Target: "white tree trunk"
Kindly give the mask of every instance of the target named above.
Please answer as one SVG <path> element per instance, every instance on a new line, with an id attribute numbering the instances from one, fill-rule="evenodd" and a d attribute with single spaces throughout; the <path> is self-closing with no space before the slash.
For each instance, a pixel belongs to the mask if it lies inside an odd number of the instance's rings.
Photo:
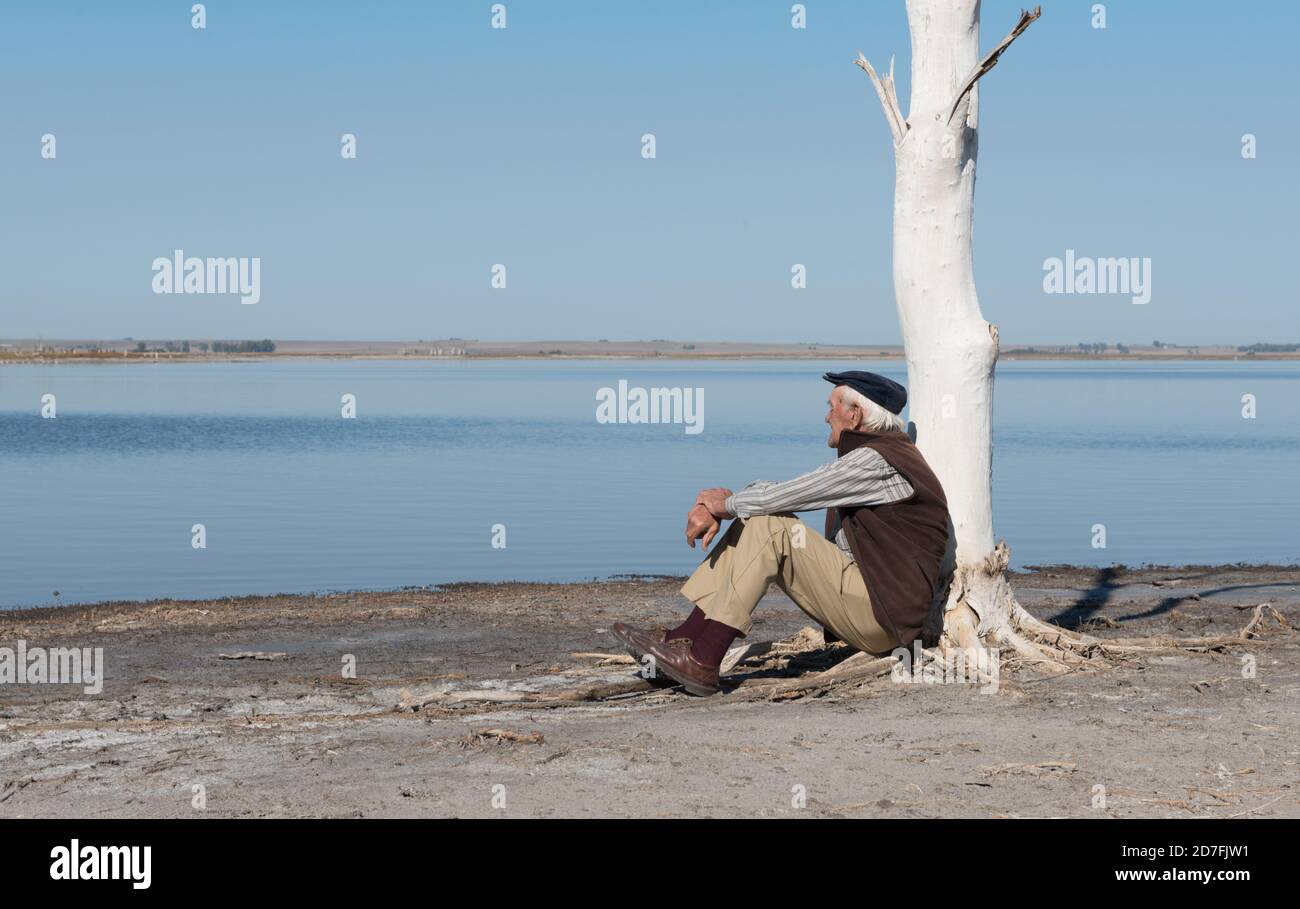
<path id="1" fill-rule="evenodd" d="M 973 276 L 972 231 L 978 120 L 978 79 L 994 65 L 1001 53 L 1039 14 L 1024 13 L 1012 33 L 985 58 L 979 54 L 979 0 L 906 0 L 912 45 L 910 106 L 905 120 L 895 96 L 892 74 L 880 77 L 862 56 L 857 61 L 877 86 L 895 142 L 896 164 L 893 247 L 895 291 L 908 369 L 909 415 L 916 428 L 916 442 L 946 491 L 956 544 L 952 581 L 944 602 L 944 646 L 1003 645 L 1035 663 L 1059 664 L 1058 657 L 1025 636 L 1068 635 L 1034 619 L 1018 606 L 1004 574 L 1009 551 L 994 539 L 991 494 L 993 380 L 999 333 L 982 316 Z"/>
<path id="2" fill-rule="evenodd" d="M 991 500 L 992 388 L 997 349 L 996 330 L 983 319 L 974 282 L 971 239 L 977 139 L 976 87 L 968 94 L 969 112 L 946 121 L 962 80 L 979 62 L 979 0 L 907 0 L 912 39 L 911 94 L 907 132 L 897 146 L 893 241 L 895 291 L 908 368 L 910 416 L 916 426 L 918 445 L 945 489 L 956 535 L 958 565 L 981 563 L 994 549 Z"/>

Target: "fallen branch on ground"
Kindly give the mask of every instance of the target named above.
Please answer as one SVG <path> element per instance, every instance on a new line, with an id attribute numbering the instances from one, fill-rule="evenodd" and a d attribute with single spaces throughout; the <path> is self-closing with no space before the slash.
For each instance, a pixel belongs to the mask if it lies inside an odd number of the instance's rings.
<path id="1" fill-rule="evenodd" d="M 876 658 L 869 654 L 859 652 L 831 668 L 821 672 L 793 679 L 751 680 L 742 681 L 738 687 L 726 696 L 730 699 L 744 700 L 754 698 L 781 698 L 860 681 L 889 673 L 898 662 L 898 658 L 892 656 Z"/>
<path id="2" fill-rule="evenodd" d="M 517 744 L 544 744 L 544 736 L 541 732 L 521 733 L 502 728 L 489 728 L 471 731 L 463 738 L 461 744 L 462 748 L 477 745 L 506 742 Z"/>
<path id="3" fill-rule="evenodd" d="M 637 665 L 636 661 L 630 654 L 614 654 L 595 652 L 574 652 L 569 655 L 576 659 L 594 659 L 598 661 L 597 665 Z"/>

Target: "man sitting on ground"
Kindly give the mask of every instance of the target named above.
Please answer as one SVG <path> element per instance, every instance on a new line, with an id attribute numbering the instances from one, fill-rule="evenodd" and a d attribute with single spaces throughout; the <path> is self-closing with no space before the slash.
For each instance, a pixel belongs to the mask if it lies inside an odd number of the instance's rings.
<path id="1" fill-rule="evenodd" d="M 870 654 L 910 645 L 920 633 L 934 599 L 949 540 L 949 523 L 944 490 L 909 436 L 899 415 L 906 402 L 906 389 L 888 378 L 864 371 L 825 374 L 824 378 L 835 386 L 828 400 L 829 447 L 838 449 L 838 459 L 783 483 L 755 482 L 736 493 L 724 488 L 702 489 L 687 517 L 686 540 L 692 548 L 700 538 L 707 548 L 726 517 L 736 519 L 681 590 L 696 606 L 684 623 L 670 630 L 647 630 L 616 623 L 612 630 L 636 657 L 652 656 L 655 669 L 697 696 L 719 691 L 719 666 L 732 641 L 751 630 L 751 614 L 773 582 L 836 638 Z M 807 532 L 793 512 L 827 509 L 825 539 Z"/>

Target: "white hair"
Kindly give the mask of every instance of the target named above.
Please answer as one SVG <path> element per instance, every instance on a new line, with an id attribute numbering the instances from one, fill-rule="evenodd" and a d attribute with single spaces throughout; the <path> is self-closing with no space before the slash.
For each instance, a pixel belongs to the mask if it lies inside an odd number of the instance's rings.
<path id="1" fill-rule="evenodd" d="M 835 387 L 845 405 L 855 405 L 861 408 L 863 412 L 862 420 L 857 428 L 862 431 L 877 432 L 892 430 L 906 432 L 906 423 L 901 417 L 889 411 L 846 384 Z"/>

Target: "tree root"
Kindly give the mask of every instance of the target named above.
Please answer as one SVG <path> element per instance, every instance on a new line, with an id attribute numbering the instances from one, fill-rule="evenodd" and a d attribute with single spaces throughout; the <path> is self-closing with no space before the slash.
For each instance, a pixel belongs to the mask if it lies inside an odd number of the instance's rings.
<path id="1" fill-rule="evenodd" d="M 940 649 L 945 657 L 957 651 L 996 649 L 1044 674 L 1060 675 L 1097 662 L 1100 641 L 1039 621 L 1020 606 L 1005 575 L 1010 553 L 1005 543 L 1001 541 L 980 565 L 957 567 L 952 579 L 944 612 L 944 632 L 940 639 Z"/>
<path id="2" fill-rule="evenodd" d="M 1230 646 L 1239 646 L 1248 642 L 1258 645 L 1268 643 L 1259 638 L 1270 617 L 1286 632 L 1294 630 L 1287 619 L 1269 603 L 1255 605 L 1250 621 L 1235 635 L 1214 635 L 1194 637 L 1178 637 L 1166 635 L 1156 635 L 1148 637 L 1130 637 L 1111 639 L 1093 639 L 1102 650 L 1120 654 L 1180 650 L 1199 652 L 1222 650 Z"/>
<path id="3" fill-rule="evenodd" d="M 1261 645 L 1260 635 L 1271 620 L 1288 633 L 1293 630 L 1288 620 L 1268 603 L 1257 605 L 1250 621 L 1238 634 L 1182 638 L 1170 636 L 1132 637 L 1108 639 L 1062 628 L 1040 620 L 1019 604 L 1005 574 L 1011 553 L 1005 542 L 1000 542 L 981 564 L 958 567 L 953 574 L 944 608 L 940 650 L 946 655 L 953 651 L 983 647 L 1009 651 L 1008 656 L 1046 675 L 1059 675 L 1078 669 L 1104 668 L 1139 654 L 1180 650 L 1203 652 L 1245 644 Z"/>

